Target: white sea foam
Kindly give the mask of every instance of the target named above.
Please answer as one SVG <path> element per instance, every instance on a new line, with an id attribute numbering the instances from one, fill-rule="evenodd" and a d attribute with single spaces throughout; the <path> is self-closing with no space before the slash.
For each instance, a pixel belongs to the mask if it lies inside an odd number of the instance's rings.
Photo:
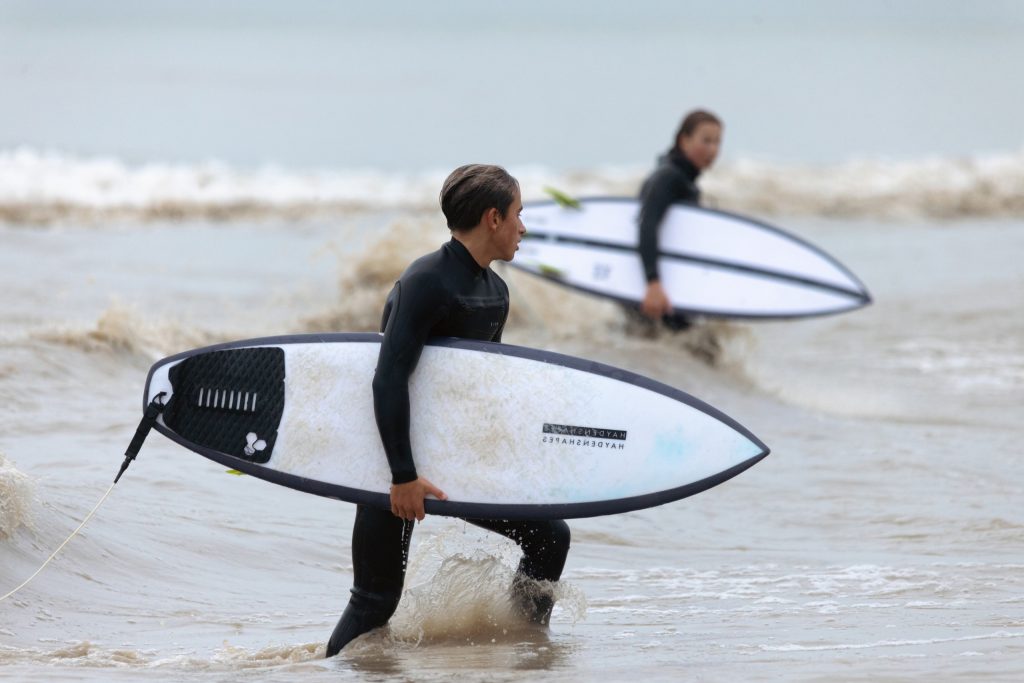
<path id="1" fill-rule="evenodd" d="M 57 221 L 156 220 L 191 218 L 222 219 L 292 217 L 397 208 L 435 208 L 445 170 L 393 174 L 369 169 L 296 169 L 267 165 L 256 168 L 238 168 L 216 161 L 194 164 L 154 162 L 132 165 L 113 157 L 81 158 L 55 151 L 20 148 L 0 152 L 0 219 L 13 223 L 48 223 Z M 837 165 L 820 167 L 789 165 L 745 159 L 714 168 L 702 181 L 709 205 L 760 215 L 812 215 L 901 219 L 920 217 L 1017 216 L 1024 214 L 1024 151 L 966 158 L 931 158 L 912 160 L 860 159 Z M 635 195 L 649 167 L 643 166 L 604 167 L 559 172 L 539 165 L 509 169 L 520 179 L 525 199 L 545 198 L 544 187 L 553 186 L 574 195 Z"/>
<path id="2" fill-rule="evenodd" d="M 950 638 L 880 640 L 876 641 L 856 643 L 840 643 L 816 645 L 789 644 L 778 646 L 764 645 L 759 648 L 767 652 L 798 652 L 872 649 L 890 647 L 901 647 L 989 640 L 1012 640 L 1024 638 L 1024 632 L 997 631 L 997 632 Z"/>
<path id="3" fill-rule="evenodd" d="M 34 496 L 34 489 L 31 479 L 17 468 L 0 452 L 0 540 L 7 539 L 21 527 L 26 527 L 30 528 L 32 504 Z"/>

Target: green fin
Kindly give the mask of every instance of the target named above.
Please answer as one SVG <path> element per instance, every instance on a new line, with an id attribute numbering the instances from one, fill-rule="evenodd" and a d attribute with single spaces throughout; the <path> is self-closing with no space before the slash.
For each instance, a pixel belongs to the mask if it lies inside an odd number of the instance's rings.
<path id="1" fill-rule="evenodd" d="M 564 208 L 570 208 L 578 210 L 582 209 L 581 203 L 577 199 L 573 198 L 567 194 L 549 186 L 546 186 L 542 189 L 551 196 L 558 204 Z"/>
<path id="2" fill-rule="evenodd" d="M 244 476 L 245 473 L 235 469 L 230 469 L 226 470 L 227 475 L 228 474 L 239 476 Z"/>
<path id="3" fill-rule="evenodd" d="M 565 278 L 565 272 L 562 270 L 553 266 L 542 264 L 538 264 L 538 269 L 541 275 L 561 279 Z"/>

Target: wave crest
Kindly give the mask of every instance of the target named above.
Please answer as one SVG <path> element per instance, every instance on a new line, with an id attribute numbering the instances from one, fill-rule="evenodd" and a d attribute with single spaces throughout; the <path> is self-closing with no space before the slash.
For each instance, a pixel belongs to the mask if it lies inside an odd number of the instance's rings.
<path id="1" fill-rule="evenodd" d="M 783 167 L 764 162 L 744 161 L 708 175 L 704 186 L 710 196 L 729 209 L 755 214 L 816 215 L 848 218 L 865 217 L 899 220 L 920 218 L 1007 217 L 1024 215 L 1024 155 L 1024 151 L 1015 154 L 951 159 L 935 158 L 915 161 L 857 160 L 833 167 Z"/>
<path id="2" fill-rule="evenodd" d="M 230 339 L 230 335 L 184 327 L 169 321 L 156 321 L 148 319 L 132 307 L 119 304 L 113 304 L 101 313 L 93 328 L 69 328 L 43 329 L 32 332 L 30 336 L 35 340 L 58 344 L 88 352 L 111 351 L 120 354 L 136 355 L 151 361 L 187 348 L 199 347 Z"/>
<path id="3" fill-rule="evenodd" d="M 437 195 L 446 172 L 392 173 L 360 169 L 296 170 L 273 166 L 246 170 L 215 161 L 193 164 L 150 163 L 133 166 L 111 157 L 80 158 L 60 153 L 21 148 L 0 153 L 0 220 L 16 224 L 35 225 L 71 221 L 93 223 L 113 221 L 287 219 L 401 208 L 436 210 Z M 962 158 L 934 158 L 906 161 L 864 159 L 831 166 L 801 166 L 749 160 L 721 164 L 701 181 L 711 206 L 758 215 L 809 215 L 898 219 L 915 218 L 1008 217 L 1024 215 L 1024 150 L 1014 153 Z M 543 198 L 545 186 L 554 186 L 572 195 L 635 195 L 649 166 L 606 167 L 560 172 L 536 166 L 511 169 L 521 183 L 525 199 Z"/>

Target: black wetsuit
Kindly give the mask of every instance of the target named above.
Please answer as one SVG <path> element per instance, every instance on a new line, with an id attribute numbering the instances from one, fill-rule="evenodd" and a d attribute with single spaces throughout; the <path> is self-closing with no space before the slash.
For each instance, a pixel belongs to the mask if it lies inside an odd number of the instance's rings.
<path id="1" fill-rule="evenodd" d="M 658 260 L 659 228 L 665 215 L 672 204 L 678 202 L 696 205 L 700 204 L 700 191 L 695 182 L 701 171 L 675 147 L 659 159 L 659 166 L 643 183 L 640 193 L 641 206 L 639 217 L 638 249 L 640 254 L 647 283 L 659 279 Z M 686 328 L 690 322 L 678 313 L 664 317 L 665 324 L 673 328 Z"/>
<path id="2" fill-rule="evenodd" d="M 437 251 L 417 259 L 405 271 L 389 295 L 382 318 L 383 338 L 373 385 L 375 416 L 395 484 L 414 481 L 417 476 L 409 439 L 410 416 L 408 382 L 429 336 L 454 336 L 499 342 L 509 310 L 508 288 L 502 279 L 489 268 L 481 268 L 463 245 L 454 238 Z M 327 656 L 333 656 L 356 636 L 386 623 L 397 607 L 402 590 L 413 524 L 394 516 L 391 511 L 358 505 L 352 539 L 354 584 L 350 601 L 328 643 Z M 466 520 L 514 540 L 524 550 L 513 588 L 521 606 L 532 620 L 546 622 L 553 604 L 550 593 L 528 589 L 530 581 L 557 581 L 563 569 L 569 545 L 569 527 L 564 521 Z M 436 483 L 443 489 L 443 480 Z"/>

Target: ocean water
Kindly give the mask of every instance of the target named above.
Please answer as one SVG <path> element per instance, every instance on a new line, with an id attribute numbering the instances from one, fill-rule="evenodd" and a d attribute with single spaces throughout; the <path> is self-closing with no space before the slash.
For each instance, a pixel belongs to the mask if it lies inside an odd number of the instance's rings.
<path id="1" fill-rule="evenodd" d="M 0 675 L 17 681 L 468 680 L 871 680 L 1016 681 L 1024 678 L 1024 455 L 1020 412 L 1024 401 L 1024 154 L 1020 132 L 1021 96 L 1006 60 L 1020 55 L 1021 11 L 1011 4 L 822 5 L 811 14 L 794 3 L 755 11 L 727 3 L 706 13 L 665 3 L 545 7 L 527 2 L 515 16 L 466 4 L 431 13 L 410 4 L 356 11 L 308 2 L 286 13 L 273 3 L 201 5 L 36 4 L 0 4 L 3 89 L 0 127 L 0 595 L 26 580 L 110 491 L 90 522 L 33 581 L 0 604 Z M 726 153 L 703 183 L 710 204 L 771 220 L 835 255 L 868 285 L 875 302 L 851 314 L 810 320 L 769 322 L 707 321 L 682 334 L 636 335 L 612 305 L 503 268 L 513 296 L 506 341 L 587 357 L 644 374 L 690 392 L 739 420 L 773 448 L 770 457 L 733 480 L 689 499 L 625 515 L 572 521 L 573 544 L 550 629 L 526 628 L 509 614 L 505 596 L 518 557 L 510 543 L 455 520 L 428 518 L 415 532 L 406 594 L 389 630 L 370 634 L 328 661 L 323 646 L 348 598 L 353 507 L 238 476 L 153 434 L 120 483 L 109 489 L 138 420 L 145 371 L 159 357 L 203 344 L 260 335 L 374 329 L 389 285 L 410 260 L 448 239 L 435 199 L 447 170 L 471 159 L 507 163 L 533 199 L 549 184 L 576 194 L 633 194 L 683 108 L 719 102 L 726 118 Z M 450 90 L 461 68 L 467 89 Z"/>

